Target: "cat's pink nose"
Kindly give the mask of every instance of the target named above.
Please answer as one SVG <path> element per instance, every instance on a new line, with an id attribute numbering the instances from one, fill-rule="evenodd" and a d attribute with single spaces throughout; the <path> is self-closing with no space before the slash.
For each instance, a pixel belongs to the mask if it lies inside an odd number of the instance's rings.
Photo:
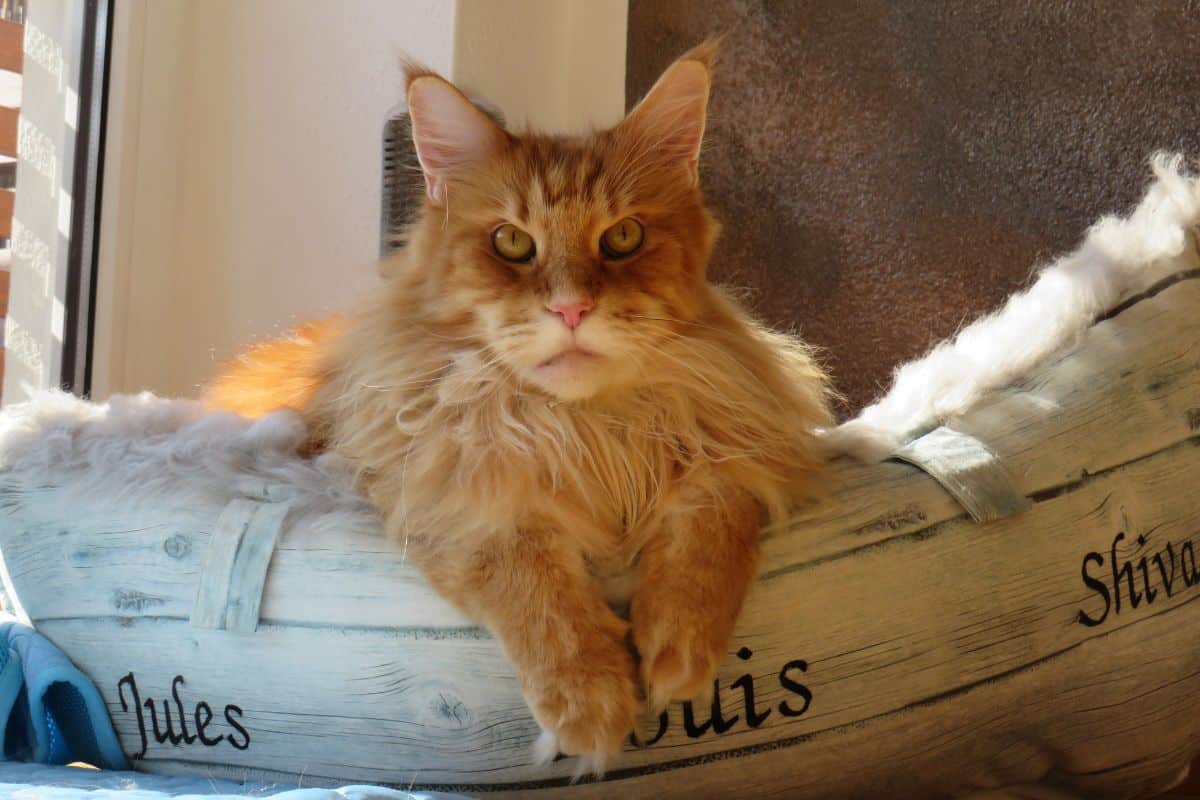
<path id="1" fill-rule="evenodd" d="M 594 307 L 594 303 L 589 299 L 577 299 L 566 302 L 552 302 L 547 305 L 548 310 L 560 316 L 566 326 L 572 330 L 576 329 L 581 323 L 584 316 Z"/>

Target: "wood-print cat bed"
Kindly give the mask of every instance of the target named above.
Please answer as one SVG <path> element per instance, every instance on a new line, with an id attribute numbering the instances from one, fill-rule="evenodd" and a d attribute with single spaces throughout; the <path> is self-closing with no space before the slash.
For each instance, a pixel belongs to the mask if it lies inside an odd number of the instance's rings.
<path id="1" fill-rule="evenodd" d="M 275 415 L 255 424 L 144 395 L 96 407 L 58 394 L 5 414 L 0 423 L 0 538 L 8 588 L 24 612 L 100 686 L 126 751 L 148 771 L 301 780 L 304 785 L 366 782 L 541 797 L 924 797 L 1042 781 L 1094 797 L 1150 794 L 1180 779 L 1200 743 L 1200 280 L 1186 270 L 1094 324 L 1072 352 L 983 397 L 969 412 L 910 446 L 905 455 L 941 475 L 953 494 L 922 468 L 897 460 L 869 466 L 838 460 L 832 494 L 765 539 L 762 568 L 709 703 L 677 704 L 646 724 L 603 781 L 570 785 L 573 760 L 534 767 L 530 747 L 539 734 L 498 645 L 434 595 L 329 457 L 307 462 L 294 454 L 304 435 L 293 418 Z M 1193 250 L 1175 266 L 1199 266 Z M 975 506 L 976 523 L 956 496 Z"/>

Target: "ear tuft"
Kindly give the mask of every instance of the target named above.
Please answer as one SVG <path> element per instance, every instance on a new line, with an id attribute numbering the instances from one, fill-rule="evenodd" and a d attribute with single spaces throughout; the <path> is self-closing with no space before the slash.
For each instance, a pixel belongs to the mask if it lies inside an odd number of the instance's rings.
<path id="1" fill-rule="evenodd" d="M 630 113 L 620 127 L 629 133 L 644 151 L 653 153 L 654 158 L 684 164 L 693 183 L 698 180 L 698 162 L 705 126 L 712 67 L 720 40 L 709 39 L 679 58 L 665 71 L 643 99 Z"/>
<path id="2" fill-rule="evenodd" d="M 464 170 L 487 159 L 501 146 L 507 135 L 488 115 L 477 107 L 458 89 L 435 72 L 413 62 L 403 62 L 407 83 L 407 102 L 414 146 L 425 177 L 428 198 L 436 206 L 445 206 L 448 183 Z"/>
<path id="3" fill-rule="evenodd" d="M 678 61 L 697 61 L 706 67 L 711 73 L 717 61 L 722 43 L 724 39 L 724 34 L 713 36 L 693 47 L 678 59 Z"/>
<path id="4" fill-rule="evenodd" d="M 404 56 L 400 57 L 400 65 L 405 79 L 404 83 L 406 88 L 410 86 L 417 78 L 426 76 L 437 77 L 441 77 L 436 71 L 417 61 Z"/>

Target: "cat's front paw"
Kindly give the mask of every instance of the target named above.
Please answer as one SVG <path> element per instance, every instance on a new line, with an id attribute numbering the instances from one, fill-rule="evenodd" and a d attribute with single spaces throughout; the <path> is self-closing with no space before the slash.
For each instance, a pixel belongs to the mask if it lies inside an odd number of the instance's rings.
<path id="1" fill-rule="evenodd" d="M 731 625 L 718 622 L 707 616 L 704 608 L 659 607 L 643 598 L 643 602 L 635 605 L 633 621 L 634 642 L 641 658 L 641 674 L 650 706 L 655 713 L 661 711 L 673 700 L 694 700 L 709 695 L 718 668 L 725 655 L 731 634 Z"/>
<path id="2" fill-rule="evenodd" d="M 535 758 L 543 762 L 551 760 L 559 753 L 582 757 L 577 775 L 587 771 L 602 776 L 607 760 L 621 750 L 626 738 L 633 729 L 640 706 L 637 694 L 633 659 L 623 646 L 611 652 L 586 658 L 573 659 L 572 663 L 546 672 L 535 685 L 526 689 L 530 706 L 544 733 L 535 746 Z"/>

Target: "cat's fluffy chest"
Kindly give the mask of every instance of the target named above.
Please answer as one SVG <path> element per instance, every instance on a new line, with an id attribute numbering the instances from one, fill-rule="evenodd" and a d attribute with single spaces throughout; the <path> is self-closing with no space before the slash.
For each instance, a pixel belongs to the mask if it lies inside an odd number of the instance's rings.
<path id="1" fill-rule="evenodd" d="M 446 406 L 447 424 L 423 442 L 419 436 L 410 443 L 413 452 L 439 446 L 445 455 L 429 476 L 412 475 L 410 462 L 409 480 L 420 481 L 443 474 L 468 508 L 476 503 L 484 516 L 476 522 L 483 528 L 550 524 L 577 540 L 599 574 L 613 574 L 628 566 L 672 499 L 674 487 L 687 472 L 682 459 L 683 446 L 655 415 L 622 413 L 620 407 L 560 402 L 518 389 L 509 393 L 497 392 L 465 405 Z"/>
<path id="2" fill-rule="evenodd" d="M 583 552 L 596 564 L 629 563 L 672 495 L 672 486 L 698 472 L 694 429 L 680 436 L 678 418 L 696 419 L 693 410 L 681 411 L 679 398 L 658 397 L 645 391 L 605 401 L 564 402 L 546 396 L 492 366 L 484 353 L 448 353 L 440 357 L 406 346 L 406 359 L 361 359 L 349 364 L 330 388 L 330 402 L 346 408 L 332 414 L 334 447 L 360 466 L 360 485 L 386 514 L 390 533 L 397 538 L 427 537 L 461 539 L 541 525 L 552 526 L 577 539 Z"/>

